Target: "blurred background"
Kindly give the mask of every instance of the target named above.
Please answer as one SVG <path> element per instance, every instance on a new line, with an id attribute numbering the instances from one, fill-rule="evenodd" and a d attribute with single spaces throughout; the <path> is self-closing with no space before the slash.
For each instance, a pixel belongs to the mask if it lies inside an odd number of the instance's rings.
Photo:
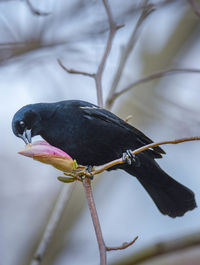
<path id="1" fill-rule="evenodd" d="M 0 89 L 1 93 L 0 116 L 0 167 L 1 171 L 0 186 L 0 249 L 2 265 L 23 265 L 30 264 L 34 253 L 39 243 L 58 196 L 63 186 L 56 178 L 62 173 L 57 170 L 17 154 L 24 146 L 23 142 L 14 136 L 11 129 L 12 117 L 18 109 L 27 104 L 41 102 L 53 102 L 68 99 L 77 99 L 97 103 L 94 80 L 84 76 L 68 74 L 59 65 L 56 59 L 60 59 L 67 67 L 92 73 L 96 71 L 102 56 L 108 35 L 108 23 L 104 7 L 101 1 L 94 0 L 54 1 L 40 1 L 0 0 Z M 156 257 L 142 263 L 133 261 L 136 254 L 146 247 L 187 235 L 200 233 L 200 214 L 199 207 L 180 218 L 174 219 L 161 215 L 152 201 L 136 179 L 121 171 L 116 171 L 96 176 L 93 185 L 96 204 L 105 241 L 108 246 L 117 246 L 138 236 L 137 242 L 126 250 L 108 252 L 108 264 L 200 264 L 200 242 L 183 250 Z M 138 39 L 130 53 L 116 91 L 120 91 L 137 80 L 156 72 L 174 68 L 200 69 L 200 8 L 199 1 L 160 1 L 151 1 L 155 9 L 146 19 L 138 35 Z M 115 100 L 111 110 L 124 119 L 129 115 L 134 116 L 128 121 L 155 141 L 159 141 L 200 135 L 200 122 L 199 118 L 200 108 L 200 73 L 176 73 L 136 86 Z M 42 265 L 87 264 L 99 264 L 99 254 L 93 227 L 82 184 L 63 184 L 73 189 L 45 256 Z M 103 76 L 103 89 L 104 103 L 107 100 L 122 54 L 135 27 L 144 5 L 144 1 L 131 1 L 109 0 L 115 21 L 119 24 L 126 24 L 116 34 Z M 190 142 L 177 145 L 163 146 L 167 154 L 159 163 L 166 172 L 195 192 L 198 206 L 200 201 L 200 142 Z"/>

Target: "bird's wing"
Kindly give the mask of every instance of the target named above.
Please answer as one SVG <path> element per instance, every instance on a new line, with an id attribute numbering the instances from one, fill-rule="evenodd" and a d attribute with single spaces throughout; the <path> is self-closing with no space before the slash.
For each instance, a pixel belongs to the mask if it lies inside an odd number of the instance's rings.
<path id="1" fill-rule="evenodd" d="M 154 142 L 140 131 L 118 117 L 112 113 L 106 110 L 95 106 L 88 107 L 90 106 L 87 107 L 81 107 L 83 112 L 84 112 L 84 117 L 90 120 L 92 119 L 96 119 L 106 122 L 104 123 L 109 123 L 118 127 L 120 127 L 123 129 L 130 131 L 130 133 L 134 134 L 135 138 L 137 139 L 138 143 L 139 146 L 143 146 L 151 143 Z M 161 154 L 165 154 L 165 151 L 158 146 L 153 148 L 153 152 L 156 158 L 162 157 Z"/>

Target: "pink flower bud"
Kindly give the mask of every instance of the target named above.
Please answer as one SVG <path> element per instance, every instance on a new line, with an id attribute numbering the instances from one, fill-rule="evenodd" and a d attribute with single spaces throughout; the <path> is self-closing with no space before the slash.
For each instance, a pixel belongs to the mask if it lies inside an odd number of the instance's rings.
<path id="1" fill-rule="evenodd" d="M 29 157 L 31 157 L 34 159 L 43 163 L 50 164 L 56 168 L 62 171 L 67 172 L 71 171 L 76 168 L 76 161 L 75 161 L 66 153 L 58 148 L 51 145 L 45 141 L 37 141 L 32 144 L 30 144 L 26 145 L 25 149 L 19 152 L 19 154 Z"/>
<path id="2" fill-rule="evenodd" d="M 35 155 L 39 155 L 43 154 L 48 155 L 54 155 L 59 156 L 66 157 L 70 159 L 72 159 L 69 155 L 60 149 L 49 144 L 48 142 L 44 141 L 37 141 L 31 144 L 27 144 L 24 150 L 20 151 L 19 154 L 21 154 L 25 156 L 32 157 Z"/>

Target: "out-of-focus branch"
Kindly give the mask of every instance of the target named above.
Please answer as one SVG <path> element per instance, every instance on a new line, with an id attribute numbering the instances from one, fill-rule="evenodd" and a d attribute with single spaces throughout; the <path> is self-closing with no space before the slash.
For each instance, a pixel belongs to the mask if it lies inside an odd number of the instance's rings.
<path id="1" fill-rule="evenodd" d="M 94 79 L 95 75 L 95 74 L 90 73 L 82 71 L 79 71 L 72 69 L 67 68 L 65 65 L 64 66 L 60 59 L 57 59 L 58 62 L 61 67 L 67 72 L 71 74 L 77 74 L 86 76 L 91 77 L 93 77 Z"/>
<path id="2" fill-rule="evenodd" d="M 40 38 L 36 38 L 35 40 L 30 40 L 22 42 L 16 42 L 0 43 L 0 66 L 3 65 L 7 59 L 19 58 L 21 56 L 27 55 L 27 54 L 32 52 L 36 52 L 42 49 L 49 49 L 58 47 L 67 43 L 63 41 L 55 41 L 47 43 L 43 43 Z"/>
<path id="3" fill-rule="evenodd" d="M 118 92 L 116 92 L 112 95 L 111 102 L 112 102 L 118 97 L 127 92 L 135 87 L 139 85 L 153 80 L 156 79 L 173 74 L 179 74 L 188 73 L 200 74 L 200 69 L 184 68 L 171 68 L 169 69 L 168 69 L 157 72 L 154 73 L 145 77 L 135 81 L 128 86 L 122 90 Z"/>
<path id="4" fill-rule="evenodd" d="M 63 212 L 66 205 L 70 199 L 73 190 L 74 184 L 70 184 L 73 186 L 65 185 L 63 186 L 61 190 L 57 199 L 57 202 L 53 210 L 52 214 L 46 227 L 43 236 L 30 264 L 31 265 L 39 265 L 42 263 L 44 256 L 51 241 L 51 239 L 58 224 Z"/>
<path id="5" fill-rule="evenodd" d="M 195 14 L 199 17 L 200 17 L 200 9 L 198 7 L 196 2 L 194 1 L 196 0 L 188 0 L 188 1 L 192 8 Z"/>
<path id="6" fill-rule="evenodd" d="M 116 90 L 121 77 L 128 58 L 136 43 L 140 32 L 142 28 L 143 23 L 148 16 L 154 11 L 154 7 L 152 4 L 148 4 L 148 1 L 146 1 L 141 14 L 131 35 L 125 48 L 122 50 L 119 65 L 116 74 L 115 74 L 111 88 L 106 102 L 106 108 L 110 109 L 114 101 L 113 96 Z"/>
<path id="7" fill-rule="evenodd" d="M 50 12 L 46 12 L 40 11 L 33 6 L 31 2 L 31 0 L 26 0 L 26 2 L 30 10 L 34 15 L 41 16 L 47 16 L 51 13 Z"/>
<path id="8" fill-rule="evenodd" d="M 112 44 L 116 31 L 122 27 L 124 26 L 122 25 L 117 25 L 114 20 L 112 14 L 110 7 L 107 0 L 102 0 L 105 8 L 109 23 L 109 34 L 107 42 L 103 55 L 101 59 L 96 73 L 89 73 L 72 69 L 70 69 L 63 65 L 63 63 L 58 58 L 58 62 L 63 69 L 69 73 L 74 74 L 79 74 L 87 76 L 94 78 L 96 86 L 97 96 L 98 105 L 102 107 L 103 107 L 103 97 L 102 80 L 103 70 L 104 72 L 106 62 L 110 52 L 112 45 Z"/>
<path id="9" fill-rule="evenodd" d="M 117 25 L 114 20 L 112 14 L 109 4 L 107 0 L 102 0 L 105 8 L 109 23 L 109 34 L 105 50 L 100 63 L 96 74 L 95 76 L 95 80 L 97 91 L 98 105 L 102 107 L 103 106 L 103 102 L 102 83 L 102 76 L 105 66 L 106 62 L 112 46 L 112 44 L 116 31 L 122 27 L 124 25 Z"/>
<path id="10" fill-rule="evenodd" d="M 200 245 L 200 232 L 197 232 L 192 234 L 175 239 L 171 239 L 167 241 L 164 242 L 160 242 L 151 246 L 145 248 L 135 253 L 130 257 L 123 259 L 123 261 L 119 260 L 118 262 L 113 263 L 113 265 L 122 265 L 120 264 L 127 265 L 134 265 L 139 264 L 148 260 L 149 262 L 151 258 L 153 258 L 158 257 L 164 254 L 171 253 L 181 250 L 182 250 L 195 246 Z M 170 264 L 174 263 L 171 260 Z M 160 264 L 162 263 L 161 261 Z"/>

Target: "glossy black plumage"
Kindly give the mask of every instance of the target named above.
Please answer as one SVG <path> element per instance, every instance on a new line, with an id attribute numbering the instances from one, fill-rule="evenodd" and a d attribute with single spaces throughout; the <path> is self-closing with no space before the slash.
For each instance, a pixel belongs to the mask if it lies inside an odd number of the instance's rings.
<path id="1" fill-rule="evenodd" d="M 23 120 L 25 129 L 31 130 L 31 136 L 40 135 L 51 144 L 61 149 L 66 152 L 80 164 L 85 165 L 100 165 L 121 157 L 124 152 L 129 149 L 133 150 L 144 145 L 153 142 L 141 132 L 105 109 L 100 108 L 90 103 L 82 101 L 70 100 L 54 103 L 43 103 L 28 105 L 19 110 L 14 116 L 12 125 L 14 134 L 21 137 L 24 129 L 20 127 L 19 122 Z M 186 212 L 195 208 L 196 204 L 193 192 L 167 175 L 158 165 L 154 159 L 163 157 L 161 155 L 165 153 L 160 147 L 156 147 L 151 150 L 144 151 L 136 156 L 136 161 L 133 165 L 124 164 L 111 169 L 119 168 L 136 177 L 149 194 L 161 212 L 172 217 L 181 216 Z"/>

